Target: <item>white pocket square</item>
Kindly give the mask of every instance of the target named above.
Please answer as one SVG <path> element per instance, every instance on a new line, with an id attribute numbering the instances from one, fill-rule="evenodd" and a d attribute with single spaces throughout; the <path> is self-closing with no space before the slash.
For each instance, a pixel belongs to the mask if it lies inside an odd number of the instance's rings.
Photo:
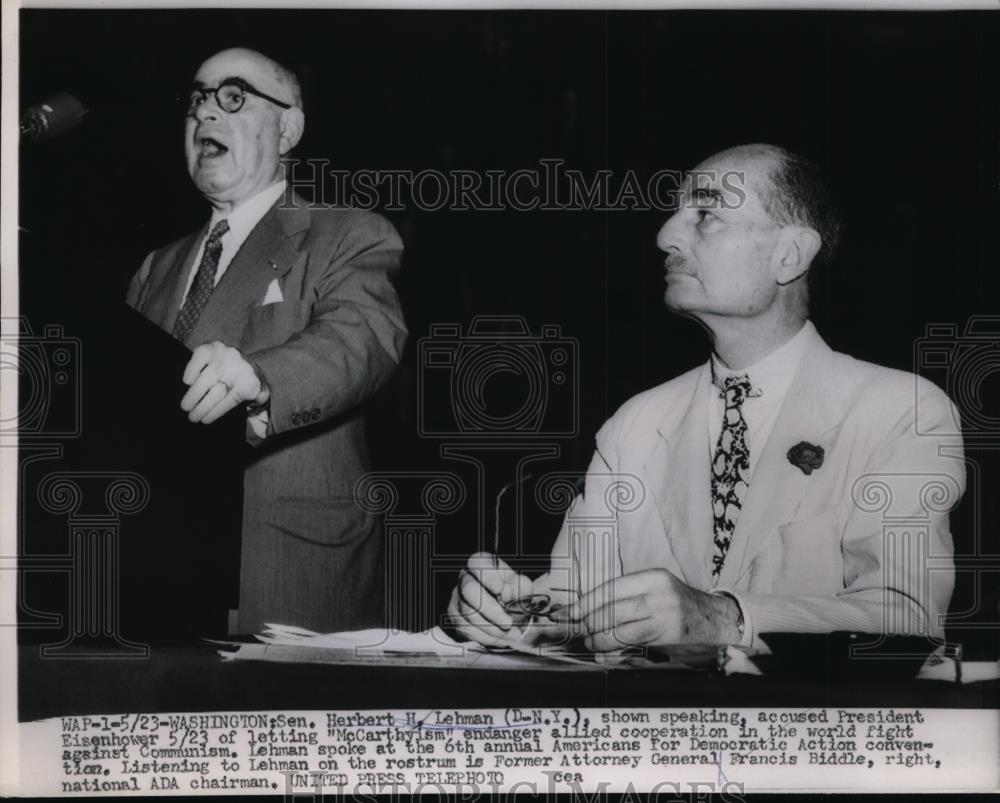
<path id="1" fill-rule="evenodd" d="M 272 279 L 267 289 L 262 305 L 266 305 L 280 302 L 284 300 L 284 298 L 277 279 Z"/>

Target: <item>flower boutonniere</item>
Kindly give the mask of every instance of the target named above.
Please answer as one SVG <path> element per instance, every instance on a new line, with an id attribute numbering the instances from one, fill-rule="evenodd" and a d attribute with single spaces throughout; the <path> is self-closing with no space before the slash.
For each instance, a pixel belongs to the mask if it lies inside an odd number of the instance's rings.
<path id="1" fill-rule="evenodd" d="M 787 453 L 787 457 L 790 463 L 800 469 L 804 474 L 809 475 L 815 470 L 821 467 L 823 463 L 825 454 L 823 447 L 803 441 L 801 441 L 789 449 Z"/>

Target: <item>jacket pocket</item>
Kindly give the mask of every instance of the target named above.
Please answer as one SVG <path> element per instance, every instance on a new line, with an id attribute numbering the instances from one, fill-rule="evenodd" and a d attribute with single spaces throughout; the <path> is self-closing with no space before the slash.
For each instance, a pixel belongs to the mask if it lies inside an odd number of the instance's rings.
<path id="1" fill-rule="evenodd" d="M 242 340 L 242 349 L 255 351 L 280 345 L 305 328 L 311 319 L 312 306 L 311 302 L 297 299 L 290 299 L 253 308 L 249 313 Z"/>

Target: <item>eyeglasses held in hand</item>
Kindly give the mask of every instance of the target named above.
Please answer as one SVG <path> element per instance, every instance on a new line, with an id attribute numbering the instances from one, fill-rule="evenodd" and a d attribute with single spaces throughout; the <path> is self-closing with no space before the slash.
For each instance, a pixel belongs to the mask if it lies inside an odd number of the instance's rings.
<path id="1" fill-rule="evenodd" d="M 290 109 L 291 105 L 259 91 L 246 81 L 240 78 L 232 77 L 225 80 L 216 88 L 194 87 L 186 98 L 177 98 L 181 104 L 186 107 L 186 116 L 193 116 L 196 111 L 210 96 L 214 96 L 219 107 L 224 111 L 231 114 L 240 111 L 244 104 L 248 94 L 252 94 L 276 105 L 283 109 Z"/>
<path id="2" fill-rule="evenodd" d="M 511 615 L 524 615 L 532 617 L 539 617 L 552 619 L 555 614 L 569 605 L 561 603 L 553 603 L 551 597 L 544 593 L 534 593 L 504 602 L 502 606 L 505 612 Z"/>

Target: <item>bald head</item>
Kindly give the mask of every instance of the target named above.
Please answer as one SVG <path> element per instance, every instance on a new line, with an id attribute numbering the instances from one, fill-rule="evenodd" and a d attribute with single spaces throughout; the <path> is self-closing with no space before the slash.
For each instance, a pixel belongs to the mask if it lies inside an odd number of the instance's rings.
<path id="1" fill-rule="evenodd" d="M 705 159 L 696 167 L 695 171 L 737 172 L 742 173 L 749 189 L 762 196 L 768 192 L 773 191 L 773 174 L 780 164 L 787 152 L 780 147 L 761 143 L 754 143 L 735 146 L 719 152 Z"/>
<path id="2" fill-rule="evenodd" d="M 820 268 L 832 262 L 840 240 L 842 226 L 838 206 L 829 192 L 819 166 L 807 158 L 779 146 L 763 143 L 753 143 L 735 146 L 712 156 L 700 165 L 699 170 L 709 165 L 717 169 L 720 164 L 737 171 L 745 170 L 748 188 L 757 194 L 767 214 L 776 224 L 804 226 L 815 230 L 821 239 L 821 246 L 813 261 L 813 268 Z"/>
<path id="3" fill-rule="evenodd" d="M 199 72 L 207 67 L 211 67 L 221 63 L 241 71 L 233 75 L 240 75 L 244 72 L 253 73 L 261 83 L 261 86 L 253 82 L 255 87 L 293 106 L 303 109 L 300 83 L 295 74 L 288 68 L 264 54 L 248 48 L 231 48 L 217 53 L 204 62 Z"/>

